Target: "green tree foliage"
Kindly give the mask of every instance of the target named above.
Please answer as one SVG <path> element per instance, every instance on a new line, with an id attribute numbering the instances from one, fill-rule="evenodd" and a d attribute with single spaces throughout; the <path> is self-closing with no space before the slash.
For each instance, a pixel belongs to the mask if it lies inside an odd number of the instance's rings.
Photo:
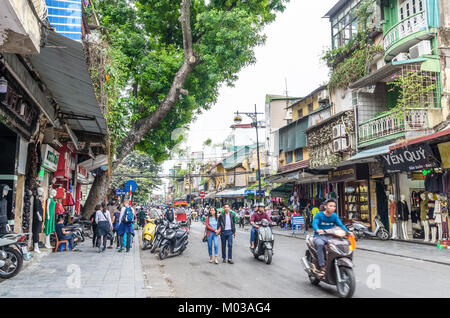
<path id="1" fill-rule="evenodd" d="M 110 92 L 118 97 L 109 108 L 108 123 L 111 135 L 111 142 L 113 153 L 117 150 L 120 143 L 126 136 L 133 133 L 138 120 L 151 116 L 167 95 L 176 73 L 183 63 L 184 58 L 182 28 L 179 20 L 181 0 L 97 0 L 95 4 L 100 24 L 103 28 L 104 37 L 111 47 L 110 72 L 111 77 L 108 82 L 114 83 L 114 92 Z M 200 59 L 183 86 L 189 93 L 180 97 L 167 115 L 160 122 L 156 129 L 149 131 L 137 145 L 137 149 L 151 155 L 157 163 L 168 158 L 168 152 L 180 141 L 171 139 L 171 132 L 177 128 L 185 127 L 201 112 L 208 109 L 216 102 L 221 84 L 232 85 L 237 78 L 237 73 L 244 67 L 255 62 L 253 48 L 264 43 L 263 27 L 274 20 L 277 12 L 283 11 L 286 0 L 192 0 L 190 8 L 191 23 L 194 53 Z"/>
<path id="2" fill-rule="evenodd" d="M 141 174 L 150 175 L 157 175 L 160 171 L 160 165 L 156 164 L 152 158 L 146 154 L 138 151 L 134 151 L 129 155 L 128 155 L 115 171 L 115 174 L 128 174 L 137 175 Z M 148 194 L 151 194 L 154 189 L 162 184 L 161 179 L 157 178 L 136 178 L 132 178 L 138 183 L 138 188 L 134 195 L 134 201 L 141 202 L 146 202 L 148 199 Z M 131 179 L 130 177 L 124 176 L 112 176 L 111 183 L 111 188 L 123 188 L 125 182 Z"/>

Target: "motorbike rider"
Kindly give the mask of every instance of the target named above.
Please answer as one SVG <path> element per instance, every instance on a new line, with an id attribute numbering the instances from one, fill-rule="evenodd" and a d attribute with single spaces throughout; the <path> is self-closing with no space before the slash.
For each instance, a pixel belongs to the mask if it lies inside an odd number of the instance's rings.
<path id="1" fill-rule="evenodd" d="M 258 203 L 257 205 L 256 203 L 257 211 L 258 212 L 253 213 L 250 220 L 250 224 L 252 225 L 251 234 L 251 249 L 254 249 L 255 236 L 256 230 L 260 228 L 260 225 L 256 225 L 256 222 L 260 222 L 264 219 L 268 220 L 271 224 L 273 222 L 265 211 L 265 207 L 263 203 Z"/>
<path id="2" fill-rule="evenodd" d="M 345 232 L 349 233 L 348 229 L 344 225 L 341 221 L 337 214 L 335 213 L 337 204 L 335 199 L 331 198 L 324 203 L 324 211 L 318 212 L 314 218 L 312 226 L 315 232 L 314 237 L 314 243 L 316 247 L 317 251 L 319 264 L 320 268 L 318 274 L 322 276 L 325 274 L 325 264 L 324 245 L 328 243 L 328 238 L 325 234 L 324 230 L 333 228 L 336 225 L 343 229 Z"/>

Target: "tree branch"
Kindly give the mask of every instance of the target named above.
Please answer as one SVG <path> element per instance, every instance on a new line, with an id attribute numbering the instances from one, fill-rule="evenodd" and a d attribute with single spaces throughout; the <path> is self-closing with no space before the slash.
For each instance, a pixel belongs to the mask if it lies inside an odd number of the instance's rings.
<path id="1" fill-rule="evenodd" d="M 157 109 L 150 115 L 137 121 L 133 126 L 131 130 L 128 134 L 119 144 L 117 148 L 117 155 L 112 165 L 114 171 L 122 161 L 134 148 L 143 138 L 147 133 L 158 125 L 166 116 L 178 100 L 181 94 L 188 94 L 187 90 L 183 89 L 183 86 L 193 69 L 200 63 L 200 59 L 195 56 L 193 48 L 192 35 L 192 31 L 190 23 L 190 0 L 182 0 L 181 5 L 181 14 L 179 20 L 182 28 L 184 55 L 184 61 L 182 65 L 175 75 L 168 93 L 163 101 Z"/>

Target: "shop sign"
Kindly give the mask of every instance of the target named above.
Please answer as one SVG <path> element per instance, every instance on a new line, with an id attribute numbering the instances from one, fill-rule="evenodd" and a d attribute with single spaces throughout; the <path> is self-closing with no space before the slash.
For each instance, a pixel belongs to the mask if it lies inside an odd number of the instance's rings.
<path id="1" fill-rule="evenodd" d="M 438 167 L 439 165 L 436 159 L 432 155 L 432 151 L 429 145 L 425 144 L 418 146 L 411 146 L 409 147 L 396 149 L 385 155 L 380 156 L 383 165 L 387 173 L 404 172 L 414 171 Z"/>
<path id="2" fill-rule="evenodd" d="M 438 144 L 438 148 L 440 152 L 442 164 L 442 168 L 450 168 L 450 142 L 446 142 L 444 143 Z"/>
<path id="3" fill-rule="evenodd" d="M 364 180 L 368 179 L 369 175 L 369 166 L 366 162 L 362 164 L 356 164 L 342 167 L 328 173 L 328 178 L 329 182 L 341 182 L 345 181 Z"/>
<path id="4" fill-rule="evenodd" d="M 80 181 L 84 182 L 88 181 L 89 177 L 89 174 L 87 170 L 82 166 L 78 165 L 77 172 L 77 176 Z"/>
<path id="5" fill-rule="evenodd" d="M 58 162 L 60 153 L 54 149 L 50 146 L 46 144 L 44 144 L 41 148 L 41 153 L 44 155 L 43 158 L 42 166 L 46 169 L 54 173 L 57 169 Z"/>
<path id="6" fill-rule="evenodd" d="M 24 100 L 22 96 L 15 91 L 11 86 L 8 86 L 7 92 L 5 97 L 3 101 L 2 101 L 5 106 L 18 118 L 29 128 L 31 127 L 38 114 L 37 110 L 36 110 L 29 104 Z"/>
<path id="7" fill-rule="evenodd" d="M 127 193 L 125 189 L 116 189 L 116 196 L 120 196 L 128 194 Z"/>

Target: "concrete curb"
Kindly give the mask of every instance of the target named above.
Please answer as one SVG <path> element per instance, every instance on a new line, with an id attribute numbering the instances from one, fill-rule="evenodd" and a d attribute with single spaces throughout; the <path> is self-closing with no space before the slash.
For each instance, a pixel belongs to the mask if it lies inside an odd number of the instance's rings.
<path id="1" fill-rule="evenodd" d="M 422 258 L 391 253 L 372 249 L 367 248 L 357 247 L 357 249 L 368 252 L 377 253 L 386 255 L 399 257 L 416 260 L 428 262 L 447 266 L 450 266 L 450 259 L 449 257 L 449 262 L 444 262 L 433 260 Z M 273 232 L 274 235 L 277 235 L 292 238 L 300 239 L 304 240 L 307 238 L 303 237 L 300 237 L 292 234 L 288 235 L 283 233 Z M 433 246 L 435 246 L 429 243 L 418 242 L 414 242 L 401 240 L 392 240 L 396 242 L 397 242 L 422 245 Z M 249 232 L 249 229 L 245 229 L 243 230 Z"/>

